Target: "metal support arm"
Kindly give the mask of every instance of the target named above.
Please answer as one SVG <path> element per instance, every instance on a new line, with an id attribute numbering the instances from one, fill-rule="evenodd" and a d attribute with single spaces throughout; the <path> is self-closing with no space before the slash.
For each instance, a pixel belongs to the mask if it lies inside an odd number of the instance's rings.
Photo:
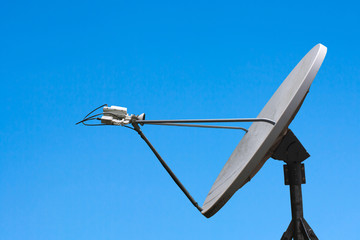
<path id="1" fill-rule="evenodd" d="M 145 136 L 141 130 L 139 126 L 136 122 L 133 122 L 132 124 L 134 128 L 134 129 L 141 137 L 146 143 L 147 144 L 158 159 L 161 164 L 165 169 L 173 180 L 183 192 L 193 205 L 201 212 L 202 212 L 202 209 L 190 194 L 183 185 L 163 159 L 150 142 Z"/>
<path id="2" fill-rule="evenodd" d="M 210 123 L 229 122 L 264 122 L 269 123 L 275 126 L 275 122 L 273 120 L 265 118 L 235 118 L 233 119 L 196 119 L 176 120 L 136 120 L 135 122 L 141 124 L 139 125 L 148 124 L 157 124 L 162 123 L 160 124 L 169 123 Z"/>

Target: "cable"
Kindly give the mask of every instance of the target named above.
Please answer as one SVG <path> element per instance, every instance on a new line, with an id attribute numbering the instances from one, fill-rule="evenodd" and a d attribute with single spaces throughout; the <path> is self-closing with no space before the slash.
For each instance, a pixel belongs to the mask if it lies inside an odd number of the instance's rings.
<path id="1" fill-rule="evenodd" d="M 84 117 L 84 119 L 92 113 L 101 108 L 105 106 L 109 106 L 106 104 L 104 104 L 102 105 L 97 108 L 96 108 L 89 113 Z"/>
<path id="2" fill-rule="evenodd" d="M 134 128 L 124 125 L 124 127 L 131 129 L 135 131 L 136 131 Z"/>
<path id="3" fill-rule="evenodd" d="M 83 122 L 88 120 L 88 119 L 87 117 L 92 113 L 101 108 L 105 106 L 107 106 L 107 104 L 104 104 L 96 108 L 87 114 L 83 119 L 83 120 L 80 121 L 75 124 L 76 125 L 80 124 L 78 123 L 83 123 Z M 97 115 L 92 115 L 94 116 L 90 116 L 89 118 L 96 116 Z M 103 114 L 101 113 L 102 114 L 97 114 L 99 115 Z"/>
<path id="4" fill-rule="evenodd" d="M 89 124 L 84 122 L 82 123 L 86 126 L 99 126 L 108 125 L 106 124 Z"/>
<path id="5" fill-rule="evenodd" d="M 81 123 L 85 124 L 83 123 L 90 120 L 99 120 L 101 119 L 95 118 L 94 117 L 102 115 L 104 115 L 104 113 L 99 113 L 100 114 L 96 114 L 84 119 L 76 123 L 76 125 L 80 123 Z M 112 113 L 108 112 L 105 113 L 107 115 L 111 115 L 116 118 L 118 118 L 118 116 Z M 89 115 L 88 113 L 87 117 Z M 106 125 L 105 123 L 104 125 Z"/>
<path id="6" fill-rule="evenodd" d="M 76 125 L 80 123 L 84 123 L 83 122 L 88 120 L 87 117 L 92 113 L 101 108 L 105 106 L 109 106 L 106 104 L 104 104 L 96 108 L 90 112 L 84 117 L 82 121 L 77 122 Z M 95 116 L 90 116 L 89 118 L 96 116 L 94 115 Z M 99 115 L 103 114 L 101 113 L 102 114 L 97 114 Z"/>

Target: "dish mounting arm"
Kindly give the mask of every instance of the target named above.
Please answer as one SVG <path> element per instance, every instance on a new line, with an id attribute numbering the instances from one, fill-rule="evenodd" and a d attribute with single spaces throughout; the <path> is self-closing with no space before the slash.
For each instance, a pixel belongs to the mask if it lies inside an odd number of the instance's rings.
<path id="1" fill-rule="evenodd" d="M 165 169 L 171 177 L 173 180 L 183 192 L 193 205 L 194 205 L 201 213 L 202 209 L 190 194 L 184 186 L 172 171 L 170 168 L 162 158 L 159 153 L 158 153 L 154 147 L 146 137 L 141 130 L 139 126 L 136 122 L 132 122 L 134 129 L 146 143 L 152 151 L 157 158 L 161 164 Z"/>

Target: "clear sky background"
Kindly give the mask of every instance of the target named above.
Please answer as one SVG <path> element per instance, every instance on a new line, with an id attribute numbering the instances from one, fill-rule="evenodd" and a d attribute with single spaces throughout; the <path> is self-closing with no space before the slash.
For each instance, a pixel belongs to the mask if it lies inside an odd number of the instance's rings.
<path id="1" fill-rule="evenodd" d="M 359 177 L 360 161 L 359 125 L 360 83 L 360 6 L 357 1 L 232 1 L 98 1 L 3 1 L 0 10 L 0 100 L 2 111 L 0 122 L 0 240 L 114 239 L 280 239 L 291 219 L 288 186 L 284 186 L 282 162 L 269 159 L 257 175 L 246 185 L 212 218 L 206 219 L 190 203 L 162 168 L 153 154 L 135 132 L 121 127 L 92 128 L 74 125 L 90 110 L 105 103 L 127 107 L 130 113 L 139 114 L 145 112 L 148 119 L 255 117 L 296 64 L 316 44 L 321 43 L 328 47 L 328 54 L 298 115 L 290 126 L 312 156 L 305 162 L 307 183 L 303 185 L 304 215 L 320 239 L 359 239 L 360 191 Z M 198 202 L 202 204 L 213 182 L 244 133 L 238 131 L 144 126 L 144 132 Z"/>

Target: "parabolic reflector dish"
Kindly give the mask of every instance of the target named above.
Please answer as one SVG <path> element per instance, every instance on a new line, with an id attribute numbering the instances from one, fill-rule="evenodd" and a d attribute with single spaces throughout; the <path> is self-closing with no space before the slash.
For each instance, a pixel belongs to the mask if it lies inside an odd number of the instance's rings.
<path id="1" fill-rule="evenodd" d="M 306 55 L 297 65 L 287 77 L 271 98 L 267 103 L 258 116 L 258 118 L 267 118 L 275 121 L 275 125 L 264 122 L 254 122 L 250 127 L 233 152 L 218 176 L 206 198 L 202 208 L 202 214 L 208 217 L 212 216 L 223 207 L 236 191 L 249 181 L 258 172 L 265 162 L 272 154 L 272 152 L 286 132 L 289 125 L 301 106 L 303 101 L 309 90 L 310 86 L 318 71 L 325 57 L 327 50 L 325 46 L 318 44 L 306 54 Z"/>

